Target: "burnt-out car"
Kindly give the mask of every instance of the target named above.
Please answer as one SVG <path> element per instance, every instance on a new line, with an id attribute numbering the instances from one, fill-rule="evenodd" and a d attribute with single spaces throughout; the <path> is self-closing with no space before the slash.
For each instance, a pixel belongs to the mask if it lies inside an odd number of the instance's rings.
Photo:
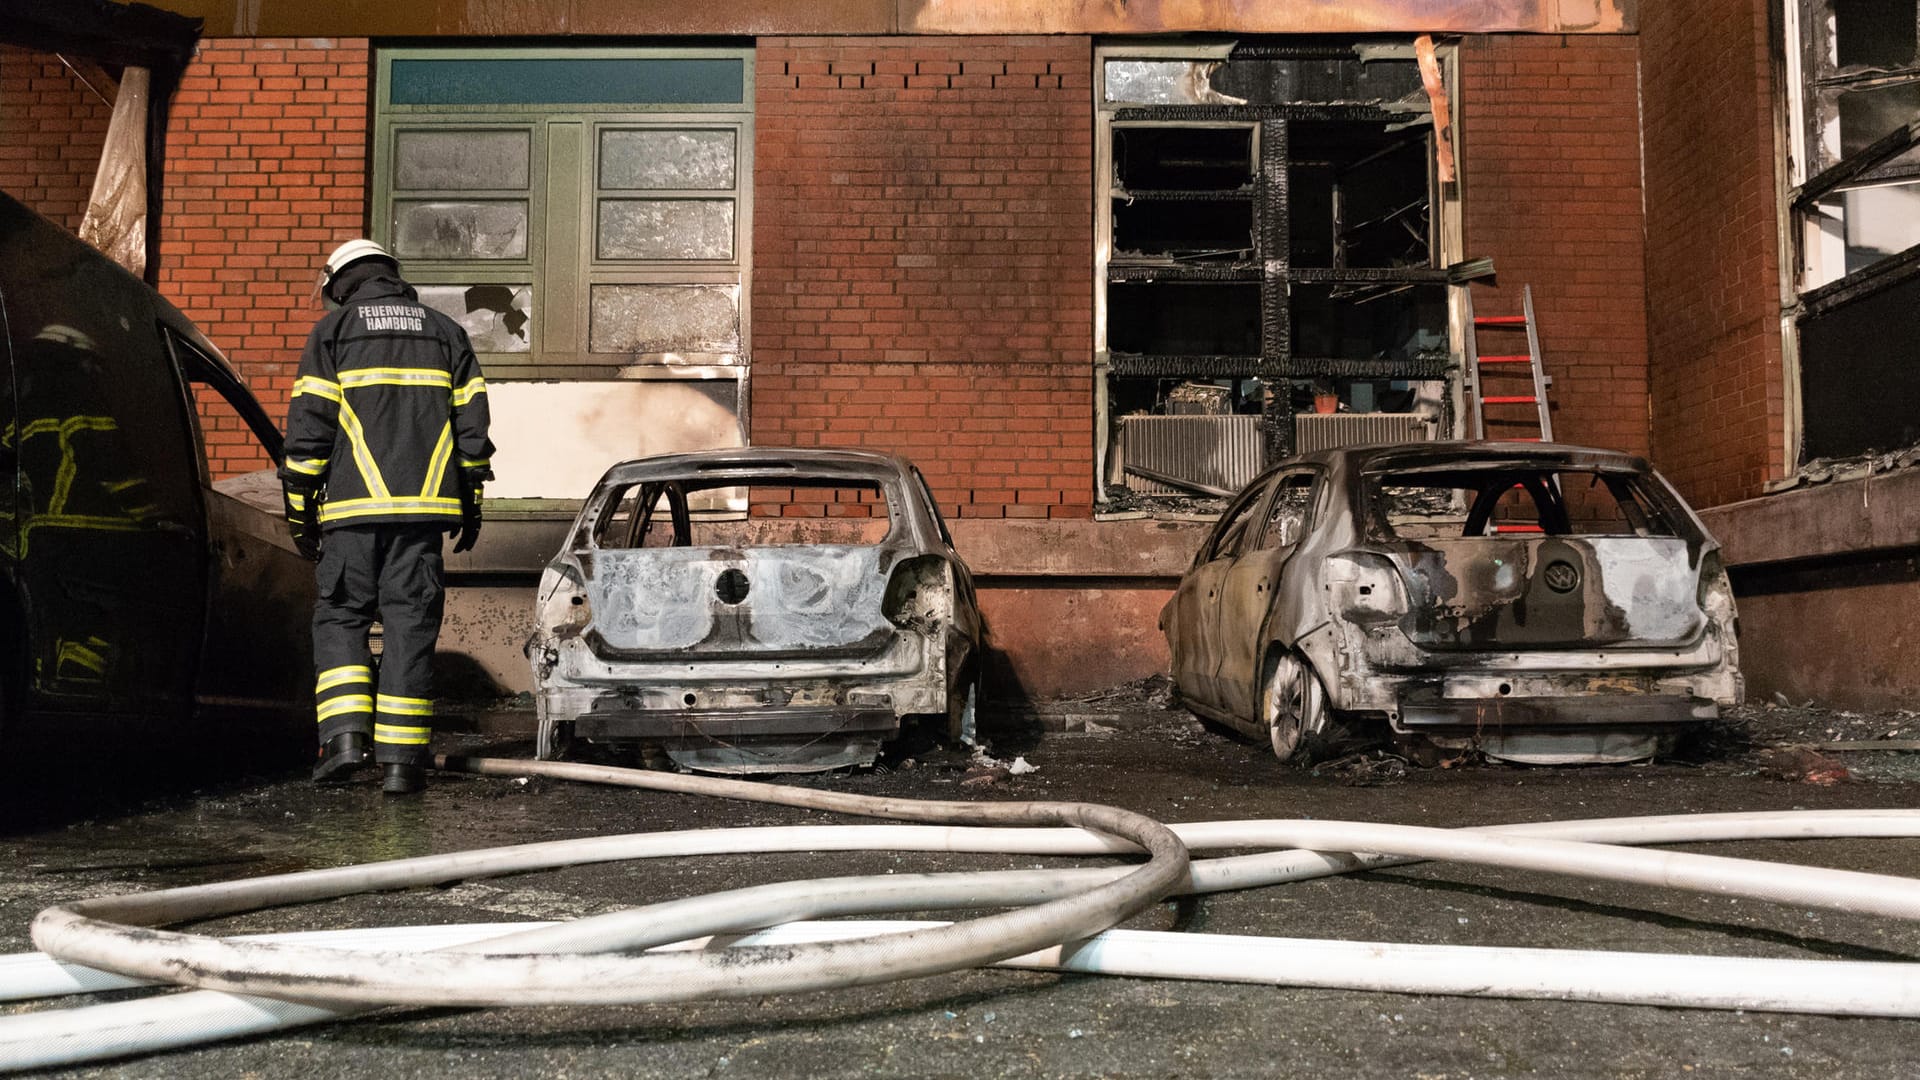
<path id="1" fill-rule="evenodd" d="M 1270 740 L 1281 759 L 1306 757 L 1370 719 L 1387 723 L 1397 736 L 1447 747 L 1475 747 L 1499 759 L 1543 763 L 1638 760 L 1742 697 L 1733 597 L 1713 539 L 1677 493 L 1642 459 L 1617 452 L 1549 444 L 1479 442 L 1347 448 L 1292 458 L 1267 471 L 1232 500 L 1160 617 L 1181 696 L 1196 714 Z"/>
<path id="2" fill-rule="evenodd" d="M 538 718 L 538 757 L 558 758 L 575 739 L 655 746 L 684 768 L 723 773 L 818 771 L 868 763 L 908 717 L 937 718 L 951 737 L 972 740 L 981 627 L 973 584 L 919 472 L 899 457 L 865 451 L 755 448 L 658 456 L 617 465 L 600 480 L 542 578 L 536 603 L 536 631 L 528 646 Z"/>

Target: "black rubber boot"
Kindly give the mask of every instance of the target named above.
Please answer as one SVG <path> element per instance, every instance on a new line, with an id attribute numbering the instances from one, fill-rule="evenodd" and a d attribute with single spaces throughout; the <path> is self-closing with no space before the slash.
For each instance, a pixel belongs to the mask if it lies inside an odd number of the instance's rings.
<path id="1" fill-rule="evenodd" d="M 315 783 L 342 783 L 349 779 L 352 773 L 368 760 L 370 739 L 365 733 L 347 732 L 333 736 L 323 745 L 319 761 L 313 769 L 312 778 Z"/>
<path id="2" fill-rule="evenodd" d="M 421 766 L 405 764 L 386 764 L 382 790 L 387 795 L 405 795 L 416 794 L 424 790 L 426 783 L 425 771 Z"/>

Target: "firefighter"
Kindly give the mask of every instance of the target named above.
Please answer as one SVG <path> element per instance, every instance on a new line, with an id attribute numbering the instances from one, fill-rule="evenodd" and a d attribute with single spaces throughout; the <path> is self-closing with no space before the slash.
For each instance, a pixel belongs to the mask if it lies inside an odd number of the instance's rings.
<path id="1" fill-rule="evenodd" d="M 450 318 L 421 304 L 390 253 L 373 241 L 357 238 L 338 247 L 325 261 L 318 286 L 334 309 L 318 321 L 302 354 L 288 415 L 283 481 L 286 515 L 295 544 L 316 566 L 318 594 L 313 621 L 319 753 L 315 782 L 341 782 L 371 755 L 384 769 L 384 792 L 412 794 L 424 788 L 432 710 L 430 665 L 443 613 L 442 536 L 456 532 L 455 554 L 472 549 L 481 525 L 482 484 L 492 478 L 486 386 L 466 332 Z M 368 634 L 376 617 L 383 627 L 381 662 L 371 657 Z"/>

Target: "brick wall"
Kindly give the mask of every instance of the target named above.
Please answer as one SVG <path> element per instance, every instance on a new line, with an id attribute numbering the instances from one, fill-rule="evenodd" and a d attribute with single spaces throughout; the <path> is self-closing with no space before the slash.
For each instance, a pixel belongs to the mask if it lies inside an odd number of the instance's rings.
<path id="1" fill-rule="evenodd" d="M 1531 284 L 1546 370 L 1555 380 L 1549 395 L 1557 440 L 1646 453 L 1648 372 L 1636 38 L 1626 36 L 1507 35 L 1468 37 L 1461 52 L 1461 133 L 1466 254 L 1494 258 L 1499 284 L 1473 286 L 1477 315 L 1519 314 L 1522 286 Z M 1525 410 L 1496 405 L 1500 415 L 1525 415 Z M 1490 349 L 1497 343 L 1492 331 L 1483 340 Z"/>
<path id="2" fill-rule="evenodd" d="M 1083 37 L 978 37 L 970 38 L 764 38 L 757 42 L 752 437 L 759 444 L 856 445 L 905 453 L 920 466 L 949 514 L 991 517 L 1086 517 L 1091 513 L 1093 404 L 1091 373 L 1091 43 Z"/>
<path id="3" fill-rule="evenodd" d="M 319 310 L 310 298 L 318 266 L 331 247 L 365 230 L 369 72 L 370 53 L 365 39 L 205 39 L 175 98 L 169 132 L 160 288 L 221 347 L 277 422 L 283 420 L 300 351 Z M 202 409 L 216 476 L 246 471 L 269 464 L 236 416 L 218 407 Z"/>
<path id="4" fill-rule="evenodd" d="M 1648 4 L 1641 9 L 1647 190 L 1649 316 L 1653 444 L 1664 471 L 1696 504 L 1712 505 L 1758 495 L 1763 482 L 1792 468 L 1783 434 L 1785 400 L 1781 372 L 1778 251 L 1767 5 L 1760 0 L 1700 0 L 1683 4 Z"/>
<path id="5" fill-rule="evenodd" d="M 56 56 L 0 44 L 0 189 L 43 215 L 77 232 L 83 218 L 111 114 L 111 107 L 94 94 Z"/>

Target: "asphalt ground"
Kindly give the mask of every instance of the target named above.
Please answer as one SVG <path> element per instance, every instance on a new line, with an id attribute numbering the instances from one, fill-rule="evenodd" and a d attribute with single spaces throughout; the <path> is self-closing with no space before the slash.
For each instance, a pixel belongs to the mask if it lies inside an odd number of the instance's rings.
<path id="1" fill-rule="evenodd" d="M 1920 1076 L 1920 1022 L 1332 991 L 979 970 L 843 991 L 698 1005 L 403 1011 L 202 1049 L 68 1070 L 58 1075 L 129 1077 L 909 1076 L 1896 1077 Z M 1005 760 L 1020 754 L 1038 771 L 984 781 L 961 754 L 909 744 L 880 768 L 804 779 L 804 785 L 869 794 L 944 799 L 1066 799 L 1118 804 L 1167 821 L 1307 817 L 1455 826 L 1639 814 L 1920 805 L 1919 753 L 1833 753 L 1851 775 L 1845 780 L 1769 749 L 1770 745 L 1920 734 L 1913 715 L 1755 709 L 1684 759 L 1626 767 L 1518 768 L 1467 759 L 1423 770 L 1372 753 L 1312 773 L 1278 764 L 1268 751 L 1146 702 L 1078 705 L 1079 732 L 1005 731 L 992 749 Z M 828 822 L 828 815 L 704 798 L 562 783 L 438 775 L 421 799 L 383 799 L 371 776 L 343 788 L 315 788 L 297 776 L 233 781 L 74 820 L 17 826 L 0 839 L 0 952 L 28 949 L 27 923 L 42 906 L 71 898 L 496 845 L 632 831 Z M 1824 958 L 1907 959 L 1920 954 L 1920 925 L 1520 872 L 1429 864 L 1162 904 L 1129 922 L 1137 928 L 1394 941 Z M 214 932 L 564 918 L 768 881 L 852 874 L 1032 866 L 1034 858 L 881 853 L 737 856 L 581 867 L 314 904 L 204 923 Z M 1846 840 L 1697 845 L 1691 850 L 1899 874 L 1920 873 L 1920 840 Z M 442 750 L 530 757 L 531 744 L 497 723 L 490 734 L 441 735 Z"/>

